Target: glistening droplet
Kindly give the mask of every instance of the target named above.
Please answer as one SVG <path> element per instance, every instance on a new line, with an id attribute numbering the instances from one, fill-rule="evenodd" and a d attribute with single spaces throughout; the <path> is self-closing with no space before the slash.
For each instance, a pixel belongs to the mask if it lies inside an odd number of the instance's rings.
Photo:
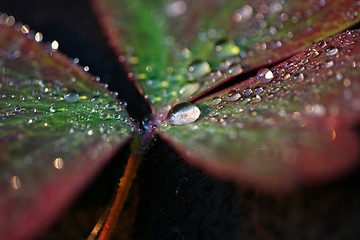
<path id="1" fill-rule="evenodd" d="M 258 71 L 257 76 L 258 80 L 263 83 L 270 83 L 274 77 L 274 76 L 271 70 L 270 70 L 266 68 L 263 68 Z"/>
<path id="2" fill-rule="evenodd" d="M 175 125 L 186 125 L 195 122 L 199 117 L 201 113 L 200 109 L 194 104 L 192 103 L 186 102 L 182 102 L 172 107 L 169 112 L 167 116 L 168 121 L 172 124 Z"/>

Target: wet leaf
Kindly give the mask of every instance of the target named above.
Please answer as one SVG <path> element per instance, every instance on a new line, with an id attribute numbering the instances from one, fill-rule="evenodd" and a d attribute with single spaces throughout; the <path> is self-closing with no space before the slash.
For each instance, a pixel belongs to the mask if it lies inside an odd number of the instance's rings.
<path id="1" fill-rule="evenodd" d="M 342 33 L 319 42 L 302 51 L 290 59 L 271 69 L 260 69 L 258 75 L 219 94 L 198 102 L 201 113 L 199 120 L 183 126 L 174 126 L 169 123 L 162 123 L 160 134 L 170 141 L 189 162 L 220 177 L 255 186 L 265 191 L 281 191 L 290 189 L 302 183 L 310 184 L 330 179 L 342 175 L 358 164 L 359 140 L 354 129 L 360 118 L 360 30 Z"/>
<path id="2" fill-rule="evenodd" d="M 99 14 L 112 44 L 123 62 L 127 64 L 131 72 L 130 76 L 137 81 L 155 109 L 166 112 L 170 105 L 187 100 L 196 95 L 201 94 L 234 76 L 280 60 L 289 57 L 311 43 L 347 28 L 358 21 L 357 13 L 360 7 L 353 1 L 287 1 L 283 4 L 279 1 L 210 1 L 205 0 L 197 1 L 143 1 L 139 0 L 133 1 L 95 0 L 95 9 Z"/>
<path id="3" fill-rule="evenodd" d="M 0 147 L 0 166 L 1 170 L 0 183 L 1 194 L 0 203 L 0 226 L 1 238 L 8 239 L 23 239 L 31 236 L 53 220 L 64 206 L 79 193 L 79 191 L 100 168 L 119 146 L 125 143 L 131 131 L 131 125 L 122 107 L 108 92 L 71 62 L 50 47 L 45 47 L 37 42 L 39 38 L 30 35 L 27 26 L 19 25 L 12 26 L 12 17 L 2 14 L 0 18 Z"/>

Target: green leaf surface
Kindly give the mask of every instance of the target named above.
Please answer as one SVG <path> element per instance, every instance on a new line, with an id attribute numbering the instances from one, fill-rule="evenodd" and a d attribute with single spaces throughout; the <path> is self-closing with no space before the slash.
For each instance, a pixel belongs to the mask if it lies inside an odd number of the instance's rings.
<path id="1" fill-rule="evenodd" d="M 0 179 L 1 196 L 0 201 L 0 231 L 3 239 L 23 239 L 49 224 L 69 200 L 75 197 L 79 191 L 101 167 L 120 145 L 124 144 L 130 136 L 131 124 L 121 105 L 111 96 L 109 92 L 66 58 L 52 49 L 36 42 L 40 40 L 39 36 L 30 35 L 27 26 L 19 25 L 12 26 L 12 19 L 4 14 L 0 16 L 0 154 L 0 168 L 2 172 Z"/>
<path id="2" fill-rule="evenodd" d="M 265 191 L 281 191 L 288 190 L 303 183 L 310 184 L 327 180 L 342 175 L 358 164 L 359 140 L 354 129 L 360 118 L 360 30 L 342 33 L 319 42 L 302 51 L 290 59 L 272 68 L 260 70 L 256 77 L 250 79 L 207 99 L 199 101 L 197 105 L 201 112 L 200 118 L 196 122 L 181 126 L 174 126 L 169 123 L 162 123 L 160 134 L 171 142 L 189 162 L 217 176 L 254 186 Z M 177 123 L 190 118 L 185 115 L 178 115 Z"/>
<path id="3" fill-rule="evenodd" d="M 167 111 L 171 105 L 199 95 L 243 72 L 247 72 L 267 64 L 277 62 L 294 54 L 311 43 L 345 29 L 359 21 L 359 6 L 356 1 L 287 1 L 283 3 L 279 1 L 227 1 L 219 0 L 209 1 L 205 0 L 197 1 L 174 1 L 166 0 L 158 1 L 124 0 L 120 1 L 110 0 L 95 0 L 94 8 L 98 13 L 106 30 L 111 43 L 117 52 L 120 60 L 128 65 L 131 72 L 130 77 L 134 79 L 144 92 L 155 109 L 163 113 Z"/>

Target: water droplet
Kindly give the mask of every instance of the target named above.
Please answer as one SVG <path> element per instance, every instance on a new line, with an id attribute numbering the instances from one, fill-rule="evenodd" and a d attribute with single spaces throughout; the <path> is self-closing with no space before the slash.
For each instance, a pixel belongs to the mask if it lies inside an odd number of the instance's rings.
<path id="1" fill-rule="evenodd" d="M 263 92 L 263 88 L 261 87 L 256 87 L 254 90 L 254 94 L 258 95 L 259 94 Z"/>
<path id="2" fill-rule="evenodd" d="M 318 44 L 319 47 L 321 48 L 325 48 L 327 45 L 328 44 L 324 41 L 320 41 Z"/>
<path id="3" fill-rule="evenodd" d="M 64 99 L 65 101 L 73 103 L 78 101 L 79 99 L 79 94 L 75 92 L 69 92 L 71 93 L 64 94 Z"/>
<path id="4" fill-rule="evenodd" d="M 187 84 L 180 89 L 179 92 L 184 98 L 187 98 L 191 96 L 200 88 L 200 84 L 198 83 L 194 83 L 190 84 Z"/>
<path id="5" fill-rule="evenodd" d="M 100 114 L 100 119 L 105 120 L 109 119 L 110 117 L 110 115 L 108 113 L 102 112 Z"/>
<path id="6" fill-rule="evenodd" d="M 238 22 L 243 22 L 249 20 L 252 16 L 254 11 L 252 7 L 248 5 L 245 5 L 235 11 L 232 18 L 233 18 L 233 21 Z"/>
<path id="7" fill-rule="evenodd" d="M 297 74 L 294 76 L 294 83 L 299 83 L 303 82 L 305 78 L 303 74 L 301 73 Z"/>
<path id="8" fill-rule="evenodd" d="M 242 73 L 243 70 L 241 65 L 239 64 L 233 64 L 235 65 L 231 65 L 228 70 L 228 73 L 231 75 L 236 75 Z"/>
<path id="9" fill-rule="evenodd" d="M 257 73 L 257 77 L 260 82 L 265 83 L 270 83 L 274 77 L 274 76 L 271 70 L 270 70 L 266 68 L 264 68 L 260 69 Z"/>
<path id="10" fill-rule="evenodd" d="M 215 47 L 216 55 L 221 58 L 231 57 L 232 56 L 237 55 L 240 53 L 240 49 L 233 41 L 225 39 L 223 39 L 217 42 Z"/>
<path id="11" fill-rule="evenodd" d="M 223 100 L 219 97 L 215 97 L 212 99 L 212 103 L 215 105 L 217 105 L 221 103 L 222 101 Z"/>
<path id="12" fill-rule="evenodd" d="M 223 76 L 221 72 L 222 71 L 217 70 L 212 72 L 211 72 L 202 79 L 202 80 L 206 82 L 210 82 L 214 83 L 222 78 Z"/>
<path id="13" fill-rule="evenodd" d="M 187 8 L 186 2 L 179 0 L 173 2 L 166 7 L 166 13 L 169 17 L 173 17 L 174 18 L 179 16 L 186 12 Z"/>
<path id="14" fill-rule="evenodd" d="M 240 100 L 241 94 L 235 90 L 230 90 L 227 95 L 226 100 L 232 102 L 237 101 L 239 98 Z"/>
<path id="15" fill-rule="evenodd" d="M 246 97 L 250 96 L 253 92 L 252 89 L 248 88 L 247 88 L 242 91 L 242 95 Z"/>
<path id="16" fill-rule="evenodd" d="M 12 176 L 10 180 L 10 185 L 13 189 L 17 190 L 21 188 L 22 184 L 22 182 L 18 176 Z"/>
<path id="17" fill-rule="evenodd" d="M 182 102 L 172 107 L 169 112 L 167 118 L 170 123 L 174 125 L 186 125 L 195 122 L 199 117 L 201 113 L 200 109 L 194 104 L 192 103 L 186 102 Z"/>
<path id="18" fill-rule="evenodd" d="M 95 104 L 97 104 L 101 102 L 101 98 L 99 97 L 93 97 L 92 99 L 91 97 L 91 102 Z"/>
<path id="19" fill-rule="evenodd" d="M 30 27 L 27 25 L 23 25 L 21 28 L 21 32 L 24 34 L 28 34 L 30 31 Z"/>
<path id="20" fill-rule="evenodd" d="M 55 168 L 59 170 L 63 168 L 64 166 L 64 160 L 60 157 L 58 157 L 54 159 L 53 164 Z"/>
<path id="21" fill-rule="evenodd" d="M 35 41 L 37 42 L 41 42 L 43 38 L 43 37 L 42 33 L 38 32 L 37 32 L 34 37 Z"/>
<path id="22" fill-rule="evenodd" d="M 328 60 L 324 62 L 323 66 L 326 68 L 330 68 L 334 66 L 334 61 L 332 60 Z"/>
<path id="23" fill-rule="evenodd" d="M 56 111 L 55 107 L 53 106 L 51 106 L 49 110 L 51 113 L 55 113 Z"/>
<path id="24" fill-rule="evenodd" d="M 211 68 L 208 62 L 204 61 L 196 60 L 189 66 L 188 71 L 188 76 L 189 80 L 194 80 L 204 76 L 207 74 L 209 74 L 211 72 Z"/>
<path id="25" fill-rule="evenodd" d="M 338 48 L 332 47 L 330 47 L 326 49 L 326 51 L 325 55 L 328 56 L 333 56 L 337 54 L 338 54 Z"/>
<path id="26" fill-rule="evenodd" d="M 261 97 L 258 95 L 254 95 L 256 96 L 252 98 L 252 102 L 254 103 L 257 103 L 261 101 Z"/>
<path id="27" fill-rule="evenodd" d="M 53 50 L 55 51 L 58 50 L 59 46 L 59 44 L 55 39 L 51 44 L 52 51 Z"/>

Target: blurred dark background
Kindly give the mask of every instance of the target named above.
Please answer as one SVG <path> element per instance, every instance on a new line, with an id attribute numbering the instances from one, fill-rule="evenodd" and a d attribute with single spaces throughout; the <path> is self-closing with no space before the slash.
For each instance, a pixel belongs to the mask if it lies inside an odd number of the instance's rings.
<path id="1" fill-rule="evenodd" d="M 152 143 L 141 165 L 124 212 L 121 216 L 113 239 L 137 239 L 141 240 L 160 239 L 178 240 L 222 239 L 226 240 L 249 239 L 360 239 L 360 190 L 360 175 L 358 170 L 341 180 L 321 186 L 301 189 L 287 196 L 265 196 L 259 193 L 236 187 L 231 184 L 214 179 L 190 167 L 163 140 L 157 139 Z M 105 39 L 87 0 L 27 0 L 22 1 L 8 0 L 0 0 L 0 11 L 15 16 L 16 20 L 29 25 L 32 29 L 43 33 L 45 42 L 58 41 L 60 45 L 59 50 L 71 58 L 79 58 L 81 66 L 89 66 L 91 74 L 101 77 L 102 81 L 108 83 L 110 90 L 119 92 L 119 98 L 128 103 L 128 110 L 134 118 L 141 119 L 151 111 L 134 86 L 126 79 L 126 73 L 118 63 L 117 58 Z M 100 214 L 112 196 L 129 150 L 128 146 L 119 152 L 94 182 L 72 206 L 49 230 L 45 230 L 37 239 L 86 239 Z"/>

